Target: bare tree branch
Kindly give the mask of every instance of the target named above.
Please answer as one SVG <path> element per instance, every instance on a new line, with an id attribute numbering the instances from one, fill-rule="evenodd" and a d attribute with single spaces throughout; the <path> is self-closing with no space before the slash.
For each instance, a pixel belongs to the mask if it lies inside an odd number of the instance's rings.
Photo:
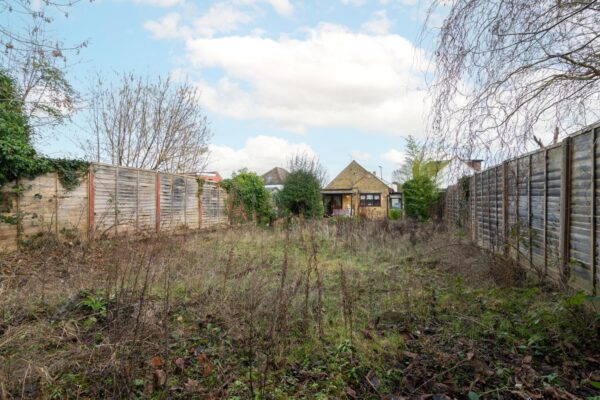
<path id="1" fill-rule="evenodd" d="M 455 0 L 451 5 L 449 13 L 439 33 L 435 56 L 436 80 L 431 89 L 433 104 L 429 125 L 439 147 L 462 158 L 486 157 L 491 161 L 518 154 L 535 146 L 543 146 L 543 133 L 554 127 L 563 131 L 587 124 L 600 117 L 600 5 L 598 1 L 518 0 Z M 433 13 L 443 1 L 433 0 L 429 13 Z M 559 138 L 556 129 L 553 136 L 546 139 L 556 142 Z"/>
<path id="2" fill-rule="evenodd" d="M 129 74 L 123 75 L 118 86 L 106 85 L 100 78 L 91 95 L 90 127 L 93 133 L 81 147 L 88 154 L 88 159 L 118 165 L 179 173 L 190 172 L 201 172 L 205 167 L 208 143 L 211 136 L 208 122 L 199 105 L 199 94 L 196 88 L 188 83 L 176 84 L 168 78 L 159 78 L 153 81 Z"/>

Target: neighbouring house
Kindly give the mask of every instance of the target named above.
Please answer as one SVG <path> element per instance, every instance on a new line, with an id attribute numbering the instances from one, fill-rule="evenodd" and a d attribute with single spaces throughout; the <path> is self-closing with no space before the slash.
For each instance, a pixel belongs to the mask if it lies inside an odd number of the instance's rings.
<path id="1" fill-rule="evenodd" d="M 454 157 L 444 163 L 446 164 L 441 168 L 436 177 L 436 182 L 438 189 L 444 190 L 449 186 L 456 184 L 460 178 L 467 176 L 471 176 L 476 173 L 481 171 L 482 161 L 477 159 L 469 160 L 462 159 L 458 157 Z"/>
<path id="2" fill-rule="evenodd" d="M 276 192 L 282 189 L 286 178 L 289 172 L 283 168 L 275 167 L 270 170 L 264 174 L 262 176 L 266 189 L 272 192 Z"/>
<path id="3" fill-rule="evenodd" d="M 219 183 L 223 181 L 223 179 L 219 173 L 220 172 L 214 171 L 204 171 L 206 172 L 198 173 L 188 173 L 185 175 L 191 175 L 203 180 L 206 182 L 217 183 Z"/>
<path id="4" fill-rule="evenodd" d="M 341 171 L 322 191 L 324 207 L 326 216 L 345 216 L 360 215 L 372 218 L 386 218 L 391 207 L 402 209 L 402 194 L 394 191 L 394 189 L 380 178 L 374 172 L 370 172 L 353 160 L 350 164 Z"/>

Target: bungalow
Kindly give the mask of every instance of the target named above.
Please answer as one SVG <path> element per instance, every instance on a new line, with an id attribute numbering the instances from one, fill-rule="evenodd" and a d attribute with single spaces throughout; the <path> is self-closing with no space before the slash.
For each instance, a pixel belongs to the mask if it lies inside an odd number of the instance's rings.
<path id="1" fill-rule="evenodd" d="M 373 173 L 367 170 L 354 160 L 348 165 L 322 190 L 324 208 L 326 216 L 345 216 L 360 215 L 372 218 L 385 218 L 390 208 L 402 208 L 402 202 L 401 193 L 395 193 L 394 189 Z"/>
<path id="2" fill-rule="evenodd" d="M 265 188 L 271 192 L 276 192 L 282 189 L 288 174 L 288 171 L 284 169 L 279 167 L 275 167 L 270 170 L 264 174 L 262 176 L 264 182 Z"/>

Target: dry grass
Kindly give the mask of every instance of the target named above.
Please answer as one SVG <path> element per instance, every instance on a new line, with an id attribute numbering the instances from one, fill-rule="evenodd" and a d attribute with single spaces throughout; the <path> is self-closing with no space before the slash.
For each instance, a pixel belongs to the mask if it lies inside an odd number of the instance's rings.
<path id="1" fill-rule="evenodd" d="M 592 385 L 598 369 L 598 327 L 594 314 L 565 294 L 542 291 L 526 280 L 523 272 L 483 253 L 440 225 L 341 220 L 327 224 L 298 222 L 272 230 L 250 227 L 140 240 L 122 238 L 78 246 L 59 246 L 44 242 L 29 250 L 1 258 L 0 267 L 0 398 L 380 398 L 391 396 L 411 398 L 434 393 L 463 397 L 469 392 L 502 398 L 529 396 L 557 397 L 595 395 Z"/>

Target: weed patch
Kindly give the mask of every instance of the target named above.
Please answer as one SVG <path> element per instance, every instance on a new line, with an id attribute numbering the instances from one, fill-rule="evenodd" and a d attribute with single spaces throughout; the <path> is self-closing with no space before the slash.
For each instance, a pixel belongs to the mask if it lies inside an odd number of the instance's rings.
<path id="1" fill-rule="evenodd" d="M 51 242 L 0 259 L 0 398 L 225 398 L 232 399 L 341 398 L 362 399 L 399 398 L 592 398 L 599 395 L 600 347 L 598 311 L 596 298 L 562 292 L 529 280 L 512 266 L 481 252 L 462 237 L 435 224 L 411 224 L 400 221 L 372 222 L 352 219 L 323 223 L 296 222 L 272 229 L 243 226 L 227 230 L 139 240 L 124 238 L 67 246 Z"/>

